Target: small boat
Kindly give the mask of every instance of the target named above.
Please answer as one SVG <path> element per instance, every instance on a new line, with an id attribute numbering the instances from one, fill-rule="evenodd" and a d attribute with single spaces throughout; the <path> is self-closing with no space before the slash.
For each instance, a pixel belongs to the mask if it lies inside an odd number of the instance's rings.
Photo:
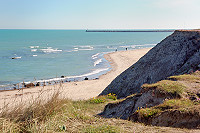
<path id="1" fill-rule="evenodd" d="M 22 57 L 13 57 L 10 59 L 20 59 Z"/>

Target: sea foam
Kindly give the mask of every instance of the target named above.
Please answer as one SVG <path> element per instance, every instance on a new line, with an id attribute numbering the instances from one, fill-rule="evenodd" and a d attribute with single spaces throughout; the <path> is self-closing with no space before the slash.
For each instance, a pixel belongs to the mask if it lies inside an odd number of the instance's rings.
<path id="1" fill-rule="evenodd" d="M 39 46 L 30 46 L 30 48 L 39 48 Z"/>
<path id="2" fill-rule="evenodd" d="M 99 59 L 94 62 L 94 66 L 95 66 L 101 63 L 102 61 L 102 59 Z"/>
<path id="3" fill-rule="evenodd" d="M 91 58 L 94 59 L 98 58 L 98 57 L 100 53 L 98 53 L 94 55 L 93 54 Z"/>
<path id="4" fill-rule="evenodd" d="M 95 49 L 94 48 L 94 47 L 87 45 L 85 46 L 73 46 L 75 47 L 74 50 L 74 51 L 76 50 L 85 51 L 83 50 L 87 51 Z"/>
<path id="5" fill-rule="evenodd" d="M 57 48 L 55 49 L 51 49 L 53 48 L 49 47 L 46 49 L 39 49 L 45 53 L 51 53 L 62 52 L 62 50 L 58 50 Z"/>
<path id="6" fill-rule="evenodd" d="M 37 49 L 31 49 L 32 53 L 33 52 L 37 51 Z"/>
<path id="7" fill-rule="evenodd" d="M 65 77 L 69 79 L 70 78 L 78 78 L 85 77 L 97 74 L 101 72 L 109 70 L 109 68 L 104 68 L 100 69 L 97 69 L 89 73 L 77 76 L 71 76 Z"/>

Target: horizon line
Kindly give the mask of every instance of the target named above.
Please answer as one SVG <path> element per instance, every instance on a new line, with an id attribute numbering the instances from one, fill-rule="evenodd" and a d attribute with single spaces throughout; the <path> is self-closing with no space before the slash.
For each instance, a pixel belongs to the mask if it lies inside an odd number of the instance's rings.
<path id="1" fill-rule="evenodd" d="M 152 29 L 146 28 L 148 29 L 88 29 L 90 28 L 86 29 L 38 29 L 40 28 L 36 29 L 33 29 L 29 28 L 31 29 L 27 29 L 21 28 L 22 29 L 18 28 L 0 28 L 0 30 L 120 30 L 118 31 L 123 30 L 192 30 L 190 29 L 183 28 L 181 29 L 176 29 L 172 28 L 168 29 L 164 28 L 162 29 L 160 28 Z"/>

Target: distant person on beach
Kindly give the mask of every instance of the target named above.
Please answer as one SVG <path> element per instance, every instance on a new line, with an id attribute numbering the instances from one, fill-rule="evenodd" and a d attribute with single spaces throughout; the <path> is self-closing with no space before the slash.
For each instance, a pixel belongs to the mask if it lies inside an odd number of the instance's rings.
<path id="1" fill-rule="evenodd" d="M 115 51 L 117 52 L 117 48 Z"/>
<path id="2" fill-rule="evenodd" d="M 126 52 L 128 49 L 129 48 L 126 48 Z"/>

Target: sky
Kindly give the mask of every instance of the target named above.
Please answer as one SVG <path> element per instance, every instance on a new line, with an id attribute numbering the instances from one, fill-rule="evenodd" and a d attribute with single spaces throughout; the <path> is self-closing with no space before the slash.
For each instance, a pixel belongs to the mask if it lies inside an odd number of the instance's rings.
<path id="1" fill-rule="evenodd" d="M 0 0 L 0 29 L 195 29 L 200 28 L 200 0 Z"/>

